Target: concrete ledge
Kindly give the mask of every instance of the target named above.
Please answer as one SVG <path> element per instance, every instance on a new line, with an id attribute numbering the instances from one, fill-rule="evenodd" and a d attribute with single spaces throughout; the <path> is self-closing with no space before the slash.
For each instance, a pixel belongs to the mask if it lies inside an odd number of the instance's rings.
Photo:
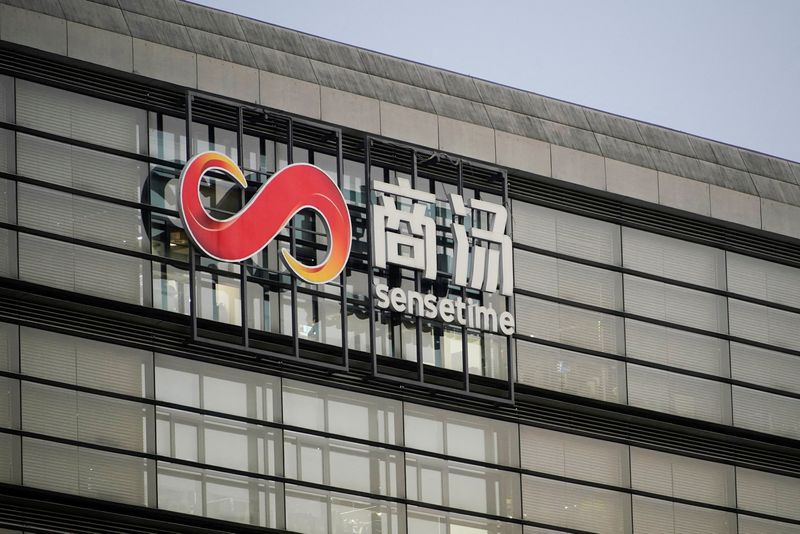
<path id="1" fill-rule="evenodd" d="M 521 170 L 548 177 L 552 176 L 551 153 L 551 145 L 544 142 L 505 132 L 496 129 L 495 134 L 497 163 L 507 167 Z"/>
<path id="2" fill-rule="evenodd" d="M 226 96 L 244 101 L 257 103 L 259 99 L 259 73 L 257 69 L 197 54 L 197 85 L 198 89 Z"/>
<path id="3" fill-rule="evenodd" d="M 444 117 L 438 116 L 439 128 L 439 149 L 487 162 L 495 163 L 495 142 L 494 129 Z"/>
<path id="4" fill-rule="evenodd" d="M 326 87 L 321 87 L 321 116 L 322 120 L 371 133 L 380 134 L 380 109 L 378 100 Z"/>
<path id="5" fill-rule="evenodd" d="M 778 202 L 766 199 L 761 199 L 761 211 L 762 229 L 766 231 L 772 232 L 796 238 L 800 238 L 800 207 L 792 206 Z"/>
<path id="6" fill-rule="evenodd" d="M 710 216 L 710 199 L 709 184 L 658 171 L 659 203 L 663 205 L 690 212 Z"/>
<path id="7" fill-rule="evenodd" d="M 608 191 L 614 193 L 658 204 L 659 199 L 658 176 L 658 171 L 607 158 L 605 158 L 606 178 L 606 186 Z"/>
<path id="8" fill-rule="evenodd" d="M 438 123 L 436 115 L 386 102 L 380 101 L 380 120 L 381 134 L 387 137 L 419 145 L 430 147 L 438 147 Z"/>
<path id="9" fill-rule="evenodd" d="M 133 73 L 162 80 L 179 85 L 192 88 L 197 88 L 197 57 L 195 53 L 144 40 L 133 38 Z"/>
<path id="10" fill-rule="evenodd" d="M 739 192 L 713 185 L 710 185 L 710 213 L 712 217 L 756 228 L 761 228 L 761 206 L 759 197 Z"/>
<path id="11" fill-rule="evenodd" d="M 69 57 L 90 62 L 128 72 L 133 72 L 133 45 L 131 37 L 110 31 L 74 22 L 67 22 L 67 44 Z"/>
<path id="12" fill-rule="evenodd" d="M 66 20 L 35 12 L 7 5 L 0 5 L 0 39 L 10 42 L 67 56 L 67 39 Z M 33 27 L 37 31 L 32 31 Z"/>
<path id="13" fill-rule="evenodd" d="M 601 190 L 606 190 L 606 178 L 604 157 L 556 145 L 552 145 L 551 151 L 552 159 L 552 177 Z"/>
<path id="14" fill-rule="evenodd" d="M 320 87 L 316 84 L 303 81 L 268 72 L 261 70 L 259 74 L 260 78 L 260 103 L 265 106 L 316 119 L 321 119 L 321 102 Z"/>

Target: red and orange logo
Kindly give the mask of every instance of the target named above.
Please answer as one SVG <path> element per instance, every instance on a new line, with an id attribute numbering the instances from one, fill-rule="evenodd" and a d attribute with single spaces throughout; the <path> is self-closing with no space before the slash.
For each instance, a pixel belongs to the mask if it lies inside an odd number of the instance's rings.
<path id="1" fill-rule="evenodd" d="M 221 220 L 211 216 L 202 205 L 199 188 L 204 174 L 213 170 L 220 171 L 230 176 L 243 188 L 247 183 L 241 170 L 227 155 L 210 151 L 196 155 L 188 161 L 181 174 L 179 186 L 179 211 L 186 230 L 196 245 L 208 255 L 221 261 L 236 262 L 250 257 L 265 248 L 298 212 L 306 208 L 314 210 L 322 217 L 329 236 L 328 255 L 317 265 L 311 266 L 301 263 L 285 249 L 281 250 L 283 259 L 289 269 L 302 279 L 310 283 L 321 284 L 335 279 L 345 266 L 350 253 L 352 234 L 350 215 L 343 195 L 333 180 L 318 167 L 303 163 L 290 165 L 275 173 L 271 178 L 240 211 L 227 219 Z"/>

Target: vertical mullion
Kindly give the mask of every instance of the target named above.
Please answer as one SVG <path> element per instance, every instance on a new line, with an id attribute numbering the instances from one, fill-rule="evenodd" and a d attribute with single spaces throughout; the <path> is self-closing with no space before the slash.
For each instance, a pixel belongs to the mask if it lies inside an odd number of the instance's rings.
<path id="1" fill-rule="evenodd" d="M 508 396 L 509 400 L 513 401 L 515 396 L 515 389 L 514 385 L 515 381 L 516 364 L 515 359 L 515 342 L 513 336 L 506 336 L 507 352 L 507 368 Z M 508 176 L 506 171 L 502 171 L 502 186 L 503 204 L 508 215 L 506 222 L 507 228 L 505 229 L 513 244 L 513 227 L 511 213 L 511 207 L 509 197 Z M 515 317 L 516 315 L 513 288 L 512 289 L 512 295 L 506 297 L 506 310 Z M 512 245 L 512 266 L 513 260 L 514 249 Z"/>
<path id="2" fill-rule="evenodd" d="M 366 219 L 368 242 L 367 252 L 368 266 L 367 270 L 368 278 L 368 298 L 370 341 L 370 356 L 372 375 L 377 377 L 378 371 L 377 361 L 374 294 L 374 258 L 373 249 L 374 243 L 373 228 L 372 188 L 371 165 L 371 148 L 372 138 L 367 136 L 365 140 L 365 186 L 367 215 Z"/>
<path id="3" fill-rule="evenodd" d="M 347 318 L 348 303 L 347 294 L 347 267 L 346 263 L 340 274 L 340 281 L 341 287 L 340 296 L 341 300 L 340 305 L 340 313 L 343 362 L 345 369 L 349 369 L 349 356 Z M 344 188 L 343 172 L 344 174 L 343 164 L 342 133 L 340 129 L 337 133 L 337 184 L 341 192 Z M 329 248 L 332 240 L 329 233 Z M 346 209 L 349 209 L 346 204 Z"/>
<path id="4" fill-rule="evenodd" d="M 196 297 L 197 292 L 196 281 L 197 268 L 196 259 L 196 250 L 193 242 L 189 239 L 189 246 L 190 266 L 189 271 L 190 311 L 191 329 L 192 339 L 197 342 L 198 336 L 197 300 Z M 187 165 L 192 156 L 192 136 L 191 131 L 193 94 L 187 91 L 186 100 L 186 157 Z"/>
<path id="5" fill-rule="evenodd" d="M 293 351 L 295 359 L 300 357 L 299 344 L 298 312 L 297 307 L 297 276 L 291 276 L 291 298 L 292 304 L 291 308 L 292 322 Z M 287 165 L 291 165 L 293 161 L 294 122 L 290 117 L 288 125 L 287 154 Z M 295 215 L 290 220 L 289 226 L 290 234 L 290 252 L 293 257 L 296 257 L 296 234 Z"/>
<path id="6" fill-rule="evenodd" d="M 242 343 L 245 348 L 249 348 L 249 332 L 247 308 L 247 269 L 245 263 L 248 260 L 243 260 L 239 262 L 240 272 L 240 312 L 242 327 Z M 243 108 L 238 106 L 237 123 L 237 163 L 240 169 L 243 167 L 244 158 L 243 153 L 244 149 L 243 144 Z M 246 202 L 246 185 L 241 190 L 241 205 L 243 209 Z"/>
<path id="7" fill-rule="evenodd" d="M 468 332 L 466 324 L 461 327 L 462 339 L 461 345 L 462 347 L 462 366 L 463 386 L 466 391 L 470 391 L 468 352 Z M 463 178 L 463 160 L 459 160 L 458 165 L 458 174 L 457 191 L 463 200 L 464 195 Z M 467 291 L 466 287 L 461 287 L 461 296 L 463 304 L 466 305 L 467 299 Z M 462 223 L 466 224 L 466 214 L 465 219 Z M 451 215 L 455 219 L 455 212 Z M 446 327 L 447 326 L 443 326 L 443 334 Z"/>
<path id="8" fill-rule="evenodd" d="M 416 348 L 418 375 L 418 380 L 424 383 L 424 363 L 422 345 L 422 317 L 418 313 L 415 319 L 416 327 Z M 412 188 L 416 190 L 418 173 L 417 150 L 412 150 Z M 422 280 L 421 274 L 419 270 L 415 270 L 415 290 L 421 292 Z M 435 234 L 432 238 L 436 239 Z"/>

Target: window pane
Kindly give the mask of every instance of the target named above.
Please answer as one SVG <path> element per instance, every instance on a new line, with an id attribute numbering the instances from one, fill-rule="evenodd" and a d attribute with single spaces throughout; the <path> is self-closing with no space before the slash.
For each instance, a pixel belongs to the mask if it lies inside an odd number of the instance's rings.
<path id="1" fill-rule="evenodd" d="M 21 437 L 9 434 L 0 434 L 0 482 L 5 483 L 20 484 L 21 455 L 20 451 L 21 443 Z"/>
<path id="2" fill-rule="evenodd" d="M 150 501 L 154 496 L 147 482 L 153 480 L 152 461 L 140 458 L 29 438 L 23 438 L 23 481 L 26 486 L 61 492 L 86 497 L 142 506 L 153 505 Z"/>
<path id="3" fill-rule="evenodd" d="M 406 482 L 408 499 L 480 513 L 520 518 L 520 475 L 516 473 L 410 454 L 406 454 Z"/>
<path id="4" fill-rule="evenodd" d="M 145 260 L 26 234 L 19 234 L 19 263 L 20 279 L 55 288 L 138 305 L 144 305 L 146 295 L 149 300 L 150 286 L 149 278 L 150 264 Z"/>
<path id="5" fill-rule="evenodd" d="M 696 533 L 737 534 L 736 514 L 732 513 L 637 496 L 633 496 L 633 509 L 634 529 L 636 533 L 661 534 Z"/>
<path id="6" fill-rule="evenodd" d="M 629 313 L 713 332 L 727 333 L 728 324 L 726 299 L 720 296 L 627 275 L 624 275 L 625 291 L 625 311 Z"/>
<path id="7" fill-rule="evenodd" d="M 149 130 L 149 145 L 150 155 L 157 158 L 169 161 L 182 162 L 186 160 L 186 119 L 151 112 L 148 114 Z"/>
<path id="8" fill-rule="evenodd" d="M 620 265 L 620 230 L 618 225 L 608 223 L 517 201 L 512 204 L 513 233 L 515 241 L 530 246 L 613 265 Z"/>
<path id="9" fill-rule="evenodd" d="M 729 384 L 697 378 L 631 364 L 628 364 L 628 393 L 630 405 L 666 413 L 724 424 L 731 424 L 731 392 Z"/>
<path id="10" fill-rule="evenodd" d="M 0 323 L 0 371 L 19 372 L 19 331 L 17 325 L 5 323 Z"/>
<path id="11" fill-rule="evenodd" d="M 7 428 L 19 428 L 19 402 L 20 394 L 19 390 L 20 384 L 19 380 L 5 377 L 0 377 L 0 427 Z"/>
<path id="12" fill-rule="evenodd" d="M 612 402 L 625 403 L 627 399 L 625 362 L 532 343 L 516 341 L 517 351 L 518 381 L 537 387 Z"/>
<path id="13" fill-rule="evenodd" d="M 795 268 L 759 259 L 728 252 L 727 256 L 728 266 L 729 291 L 755 298 L 795 307 L 800 307 L 800 269 Z"/>
<path id="14" fill-rule="evenodd" d="M 146 111 L 18 79 L 16 85 L 16 118 L 18 124 L 70 138 L 97 144 L 129 152 L 143 154 L 146 149 L 146 140 L 147 122 Z"/>
<path id="15" fill-rule="evenodd" d="M 269 375 L 174 357 L 161 354 L 155 354 L 156 399 L 206 410 L 269 421 L 278 421 L 280 417 L 280 379 Z"/>
<path id="16" fill-rule="evenodd" d="M 631 533 L 631 497 L 624 493 L 524 475 L 522 477 L 523 509 L 526 519 L 536 522 L 605 534 Z"/>
<path id="17" fill-rule="evenodd" d="M 342 342 L 341 323 L 341 303 L 337 300 L 318 297 L 300 292 L 297 296 L 297 309 L 298 331 L 300 338 L 332 345 L 341 346 Z"/>
<path id="18" fill-rule="evenodd" d="M 623 227 L 622 234 L 624 255 L 622 264 L 627 268 L 663 277 L 722 290 L 726 289 L 725 264 L 725 251 L 660 235 Z"/>
<path id="19" fill-rule="evenodd" d="M 291 531 L 301 532 L 305 534 L 347 534 L 351 533 L 364 534 L 402 534 L 406 532 L 405 519 L 405 507 L 401 504 L 295 486 L 286 485 L 286 528 Z"/>
<path id="20" fill-rule="evenodd" d="M 154 407 L 129 401 L 74 391 L 51 386 L 22 382 L 22 427 L 26 431 L 117 448 L 141 452 L 152 452 L 154 424 Z"/>
<path id="21" fill-rule="evenodd" d="M 406 446 L 457 457 L 504 465 L 519 466 L 519 457 L 518 425 L 512 423 L 407 403 L 404 407 Z"/>
<path id="22" fill-rule="evenodd" d="M 163 462 L 158 462 L 158 504 L 159 508 L 178 512 L 264 527 L 283 528 L 283 507 L 282 484 L 260 479 L 194 468 Z"/>
<path id="23" fill-rule="evenodd" d="M 392 497 L 404 497 L 403 456 L 401 452 L 293 432 L 286 432 L 284 438 L 286 473 L 287 477 L 309 482 Z"/>
<path id="24" fill-rule="evenodd" d="M 734 386 L 733 391 L 734 426 L 761 432 L 788 437 L 796 439 L 800 438 L 800 400 L 770 393 Z"/>
<path id="25" fill-rule="evenodd" d="M 800 520 L 800 509 L 797 505 L 800 500 L 800 479 L 737 467 L 736 472 L 738 507 L 745 510 L 796 520 Z"/>
<path id="26" fill-rule="evenodd" d="M 190 283 L 188 270 L 182 269 L 168 264 L 152 261 L 153 271 L 152 275 L 153 285 L 153 307 L 161 310 L 190 315 Z"/>
<path id="27" fill-rule="evenodd" d="M 623 318 L 599 312 L 577 308 L 524 296 L 518 294 L 515 298 L 517 333 L 534 337 L 569 344 L 578 347 L 617 354 L 624 354 Z"/>
<path id="28" fill-rule="evenodd" d="M 13 131 L 2 129 L 0 129 L 0 171 L 14 174 L 16 172 L 15 153 L 15 135 Z M 2 106 L 2 102 L 0 102 L 0 106 Z"/>
<path id="29" fill-rule="evenodd" d="M 523 526 L 516 524 L 503 522 L 447 512 L 422 508 L 414 506 L 408 506 L 408 532 L 416 534 L 521 534 Z"/>
<path id="30" fill-rule="evenodd" d="M 800 525 L 784 523 L 742 515 L 738 515 L 739 534 L 800 534 Z"/>
<path id="31" fill-rule="evenodd" d="M 726 377 L 730 375 L 729 349 L 727 340 L 666 327 L 654 324 L 625 319 L 627 355 L 632 358 L 699 372 Z"/>
<path id="32" fill-rule="evenodd" d="M 349 392 L 321 386 L 289 380 L 285 380 L 283 392 L 284 420 L 285 424 L 352 437 L 391 444 L 402 444 L 402 407 L 399 401 Z"/>
<path id="33" fill-rule="evenodd" d="M 514 255 L 515 277 L 515 288 L 527 290 L 542 294 L 606 308 L 618 310 L 622 310 L 622 274 L 521 250 L 515 250 Z"/>
<path id="34" fill-rule="evenodd" d="M 15 123 L 14 104 L 14 79 L 8 76 L 0 75 L 0 121 L 4 122 Z"/>
<path id="35" fill-rule="evenodd" d="M 570 478 L 623 487 L 630 486 L 629 471 L 628 445 L 605 441 L 522 425 L 521 430 L 521 451 L 522 467 L 534 471 Z"/>
<path id="36" fill-rule="evenodd" d="M 152 396 L 152 374 L 153 364 L 151 352 L 25 327 L 20 327 L 21 366 L 23 374 L 56 381 L 136 396 Z"/>
<path id="37" fill-rule="evenodd" d="M 731 335 L 794 350 L 800 350 L 800 338 L 797 334 L 800 329 L 800 314 L 789 312 L 751 303 L 733 299 L 729 299 L 730 327 Z"/>
<path id="38" fill-rule="evenodd" d="M 199 318 L 237 325 L 241 325 L 241 292 L 240 281 L 236 278 L 199 271 L 197 275 L 198 289 L 199 293 L 197 314 Z"/>
<path id="39" fill-rule="evenodd" d="M 143 195 L 144 184 L 148 177 L 149 167 L 147 163 L 69 145 L 24 134 L 17 134 L 17 167 L 20 175 L 50 183 L 133 202 L 144 202 Z"/>
<path id="40" fill-rule="evenodd" d="M 735 478 L 733 466 L 695 459 L 651 450 L 631 447 L 631 458 L 632 488 L 665 496 L 730 507 L 735 507 Z"/>
<path id="41" fill-rule="evenodd" d="M 800 357 L 740 343 L 732 342 L 730 347 L 732 375 L 733 379 L 796 393 L 800 393 Z"/>

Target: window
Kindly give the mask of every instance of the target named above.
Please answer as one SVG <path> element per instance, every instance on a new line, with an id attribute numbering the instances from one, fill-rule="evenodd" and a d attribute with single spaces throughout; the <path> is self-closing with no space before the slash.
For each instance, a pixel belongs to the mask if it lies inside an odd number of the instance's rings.
<path id="1" fill-rule="evenodd" d="M 631 499 L 629 494 L 570 483 L 523 475 L 522 480 L 523 509 L 526 519 L 536 522 L 604 534 L 622 534 L 631 532 Z"/>
<path id="2" fill-rule="evenodd" d="M 626 368 L 625 362 L 518 340 L 516 344 L 517 349 L 518 381 L 533 386 L 565 393 L 612 402 L 627 403 Z"/>
<path id="3" fill-rule="evenodd" d="M 632 485 L 634 489 L 670 497 L 729 507 L 736 507 L 734 466 L 705 461 L 651 450 L 631 447 L 631 469 Z"/>
<path id="4" fill-rule="evenodd" d="M 795 307 L 800 307 L 800 270 L 795 268 L 763 260 L 728 252 L 728 268 L 729 288 L 731 292 L 759 299 Z"/>
<path id="5" fill-rule="evenodd" d="M 627 445 L 578 436 L 529 426 L 521 426 L 521 453 L 522 467 L 526 469 L 558 476 L 628 488 L 630 483 L 629 470 L 629 454 Z"/>
<path id="6" fill-rule="evenodd" d="M 546 301 L 520 295 L 515 296 L 517 333 L 535 338 L 564 343 L 578 347 L 617 354 L 624 354 L 624 338 L 623 319 L 617 316 Z"/>
<path id="7" fill-rule="evenodd" d="M 733 342 L 730 344 L 732 377 L 737 380 L 796 393 L 800 393 L 800 357 L 740 343 Z"/>
<path id="8" fill-rule="evenodd" d="M 513 234 L 516 242 L 538 248 L 612 265 L 620 265 L 620 226 L 518 201 L 512 203 Z"/>
<path id="9" fill-rule="evenodd" d="M 794 313 L 734 299 L 729 299 L 730 325 L 730 335 L 793 350 L 800 350 L 800 338 L 797 334 L 800 329 L 800 314 Z"/>
<path id="10" fill-rule="evenodd" d="M 397 401 L 310 384 L 285 379 L 283 391 L 284 422 L 290 425 L 389 444 L 402 444 L 402 412 L 401 403 Z"/>
<path id="11" fill-rule="evenodd" d="M 783 436 L 796 439 L 800 438 L 800 399 L 792 398 L 765 392 L 734 386 L 733 391 L 733 421 L 735 426 L 761 432 Z"/>
<path id="12" fill-rule="evenodd" d="M 796 534 L 800 533 L 800 525 L 785 523 L 743 515 L 738 516 L 738 529 L 739 534 Z"/>
<path id="13" fill-rule="evenodd" d="M 623 264 L 626 268 L 680 281 L 722 290 L 726 289 L 725 262 L 725 252 L 721 250 L 668 237 L 629 228 L 622 227 L 623 255 Z"/>
<path id="14" fill-rule="evenodd" d="M 346 534 L 351 532 L 361 534 L 402 534 L 406 532 L 405 515 L 405 506 L 399 504 L 361 497 L 317 490 L 309 488 L 286 485 L 286 528 L 291 531 L 303 532 L 305 534 Z M 409 528 L 408 532 L 418 532 Z"/>
<path id="15" fill-rule="evenodd" d="M 21 479 L 20 472 L 20 461 L 21 456 L 20 451 L 21 438 L 18 436 L 0 433 L 0 482 L 4 483 L 19 484 Z"/>
<path id="16" fill-rule="evenodd" d="M 729 384 L 687 376 L 632 364 L 628 364 L 628 393 L 630 405 L 666 413 L 723 424 L 731 424 L 731 392 Z"/>
<path id="17" fill-rule="evenodd" d="M 797 505 L 800 500 L 800 479 L 742 468 L 736 468 L 736 474 L 738 507 L 744 510 L 756 512 L 789 519 L 800 520 L 800 509 Z"/>
<path id="18" fill-rule="evenodd" d="M 408 506 L 408 532 L 416 534 L 521 534 L 523 526 L 516 524 L 447 512 L 412 506 Z"/>
<path id="19" fill-rule="evenodd" d="M 637 496 L 633 496 L 633 520 L 635 533 L 657 533 L 682 534 L 692 532 L 706 532 L 718 534 L 737 534 L 736 514 L 727 512 Z"/>

